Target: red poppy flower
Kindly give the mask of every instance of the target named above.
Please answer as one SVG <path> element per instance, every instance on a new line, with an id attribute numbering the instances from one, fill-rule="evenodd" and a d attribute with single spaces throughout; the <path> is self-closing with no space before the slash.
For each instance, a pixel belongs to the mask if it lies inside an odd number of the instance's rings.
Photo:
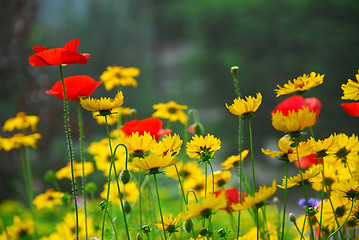
<path id="1" fill-rule="evenodd" d="M 298 95 L 297 95 L 292 96 L 287 98 L 276 106 L 276 108 L 272 111 L 272 115 L 278 111 L 282 111 L 282 112 L 284 116 L 288 116 L 288 111 L 293 111 L 298 112 L 299 109 L 303 109 L 304 104 L 303 97 Z M 321 109 L 322 105 L 320 101 L 316 98 L 314 97 L 310 97 L 312 98 L 305 98 L 305 104 L 309 109 L 309 111 L 314 111 L 316 114 L 316 118 L 317 118 Z"/>
<path id="2" fill-rule="evenodd" d="M 66 92 L 66 96 L 67 100 L 79 101 L 79 97 L 86 97 L 90 96 L 93 92 L 102 82 L 101 80 L 97 82 L 92 78 L 88 76 L 84 75 L 79 75 L 77 76 L 73 76 L 65 78 L 64 79 L 65 86 Z M 47 94 L 51 94 L 61 99 L 62 100 L 64 100 L 64 96 L 62 83 L 61 80 L 55 83 L 52 89 L 46 91 Z"/>
<path id="3" fill-rule="evenodd" d="M 304 169 L 304 168 L 308 168 L 314 164 L 315 165 L 319 164 L 318 163 L 318 160 L 316 156 L 316 154 L 310 154 L 310 155 L 303 157 L 302 157 L 299 159 L 301 168 Z M 299 168 L 298 161 L 294 161 L 295 166 Z M 322 162 L 322 158 L 319 158 L 320 162 L 321 164 Z"/>
<path id="4" fill-rule="evenodd" d="M 359 102 L 354 102 L 352 103 L 341 103 L 341 105 L 346 112 L 351 116 L 353 116 L 358 117 L 359 115 Z"/>
<path id="5" fill-rule="evenodd" d="M 87 64 L 89 58 L 91 58 L 90 54 L 86 53 L 82 54 L 81 53 L 77 53 L 77 49 L 79 44 L 79 39 L 74 39 L 69 42 L 62 48 L 56 48 L 50 49 L 46 47 L 40 46 L 35 46 L 32 48 L 35 53 L 29 57 L 29 64 L 35 67 L 44 66 L 49 66 L 65 64 L 65 65 L 74 64 Z"/>
<path id="6" fill-rule="evenodd" d="M 162 135 L 166 135 L 169 134 L 173 131 L 170 129 L 162 129 L 162 122 L 160 119 L 151 117 L 152 118 L 148 118 L 141 120 L 133 120 L 126 122 L 122 128 L 120 129 L 126 134 L 124 135 L 129 136 L 134 132 L 138 132 L 140 136 L 142 134 L 143 136 L 144 132 L 149 132 L 158 142 Z"/>
<path id="7" fill-rule="evenodd" d="M 237 188 L 235 187 L 232 188 L 224 190 L 226 191 L 227 198 L 228 200 L 227 207 L 223 210 L 225 210 L 229 213 L 231 212 L 229 207 L 233 204 L 237 204 L 239 201 L 239 192 Z M 248 196 L 247 195 L 247 193 L 242 192 L 241 197 L 241 204 L 243 201 L 244 197 Z M 221 189 L 215 192 L 214 193 L 217 197 L 223 190 L 224 189 Z"/>

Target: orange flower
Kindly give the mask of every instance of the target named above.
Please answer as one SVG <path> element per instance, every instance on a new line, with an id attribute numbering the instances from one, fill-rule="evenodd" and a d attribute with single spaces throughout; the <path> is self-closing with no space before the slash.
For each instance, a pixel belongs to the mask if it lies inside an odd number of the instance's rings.
<path id="1" fill-rule="evenodd" d="M 78 43 L 79 45 L 79 39 L 74 39 L 69 42 L 62 48 L 56 48 L 50 49 L 46 47 L 40 46 L 35 46 L 32 48 L 35 53 L 29 57 L 29 64 L 35 67 L 44 66 L 49 66 L 65 64 L 65 65 L 74 64 L 87 64 L 89 58 L 91 57 L 90 54 L 86 53 L 85 54 L 77 53 Z"/>

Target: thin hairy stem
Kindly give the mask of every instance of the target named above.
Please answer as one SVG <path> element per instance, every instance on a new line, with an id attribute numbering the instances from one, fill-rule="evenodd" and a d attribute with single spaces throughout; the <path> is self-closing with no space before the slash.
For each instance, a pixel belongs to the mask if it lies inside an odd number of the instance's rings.
<path id="1" fill-rule="evenodd" d="M 162 224 L 163 232 L 165 240 L 167 240 L 166 231 L 164 224 L 164 222 L 162 212 L 160 201 L 158 186 L 157 181 L 156 174 L 153 174 L 154 180 L 156 191 L 157 196 L 157 200 L 159 208 L 160 215 Z"/>
<path id="2" fill-rule="evenodd" d="M 286 209 L 287 201 L 287 195 L 288 191 L 287 187 L 288 171 L 288 161 L 286 161 L 285 180 L 285 188 L 284 203 L 283 212 L 282 225 L 282 229 L 281 231 L 282 235 L 281 239 L 284 240 L 285 224 Z"/>

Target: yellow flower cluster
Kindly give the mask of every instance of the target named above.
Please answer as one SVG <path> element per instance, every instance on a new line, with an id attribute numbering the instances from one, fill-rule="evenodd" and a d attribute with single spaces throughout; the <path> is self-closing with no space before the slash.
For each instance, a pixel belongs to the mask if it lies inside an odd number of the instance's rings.
<path id="1" fill-rule="evenodd" d="M 140 75 L 140 71 L 138 68 L 132 67 L 127 68 L 120 66 L 108 66 L 106 70 L 101 74 L 100 78 L 103 82 L 106 89 L 106 90 L 110 90 L 114 88 L 116 86 L 130 86 L 137 87 L 137 82 L 134 78 Z"/>
<path id="2" fill-rule="evenodd" d="M 156 110 L 152 115 L 152 117 L 167 119 L 171 122 L 179 121 L 183 124 L 185 124 L 186 123 L 188 118 L 186 113 L 182 110 L 187 110 L 189 106 L 177 104 L 175 101 L 171 101 L 167 103 L 160 103 L 153 105 L 153 109 Z"/>

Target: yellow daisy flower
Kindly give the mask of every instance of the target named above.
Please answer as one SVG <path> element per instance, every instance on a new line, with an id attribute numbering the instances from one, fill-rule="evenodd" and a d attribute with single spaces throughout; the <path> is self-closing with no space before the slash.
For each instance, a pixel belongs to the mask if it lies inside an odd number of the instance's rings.
<path id="1" fill-rule="evenodd" d="M 34 221 L 29 219 L 22 221 L 19 216 L 15 215 L 13 218 L 13 225 L 9 226 L 6 227 L 7 231 L 8 238 L 5 238 L 9 240 L 26 239 L 32 235 L 34 231 L 35 223 Z"/>
<path id="2" fill-rule="evenodd" d="M 36 147 L 37 140 L 41 139 L 41 134 L 37 133 L 32 134 L 28 135 L 25 135 L 21 133 L 16 133 L 18 134 L 14 134 L 12 137 L 8 138 L 4 138 L 0 137 L 0 150 L 2 149 L 6 151 L 9 151 L 16 148 L 20 148 L 24 146 L 29 146 L 33 148 L 37 148 Z"/>
<path id="3" fill-rule="evenodd" d="M 153 105 L 153 109 L 158 111 L 152 114 L 152 117 L 162 118 L 165 119 L 169 119 L 169 121 L 174 122 L 179 120 L 182 124 L 186 123 L 188 118 L 186 113 L 182 110 L 186 110 L 189 107 L 185 105 L 180 105 L 175 102 L 175 101 L 171 101 L 167 103 L 161 103 Z"/>
<path id="4" fill-rule="evenodd" d="M 45 193 L 40 194 L 34 198 L 33 203 L 36 207 L 36 208 L 40 210 L 40 209 L 47 208 L 52 209 L 54 206 L 63 204 L 62 203 L 62 199 L 64 195 L 64 193 L 63 192 L 59 192 L 52 189 L 48 189 Z"/>
<path id="5" fill-rule="evenodd" d="M 248 150 L 244 150 L 241 152 L 241 156 L 239 155 L 233 155 L 229 157 L 223 162 L 221 164 L 223 170 L 227 170 L 229 169 L 238 167 L 240 161 L 243 161 L 246 156 L 247 156 L 249 152 Z"/>
<path id="6" fill-rule="evenodd" d="M 24 112 L 18 112 L 16 116 L 16 117 L 6 120 L 3 127 L 3 131 L 7 131 L 11 132 L 15 129 L 22 130 L 24 130 L 31 127 L 32 131 L 36 131 L 38 122 L 39 122 L 39 118 L 38 116 L 30 115 L 26 115 L 26 113 Z"/>
<path id="7" fill-rule="evenodd" d="M 227 108 L 232 114 L 240 116 L 247 115 L 254 113 L 258 108 L 260 105 L 262 101 L 262 97 L 261 93 L 257 93 L 256 98 L 252 97 L 253 96 L 246 97 L 245 96 L 246 100 L 240 98 L 234 99 L 233 104 L 229 106 L 228 106 L 226 102 L 226 105 Z"/>
<path id="8" fill-rule="evenodd" d="M 292 133 L 293 132 L 297 132 L 303 130 L 304 128 L 308 128 L 314 125 L 316 121 L 316 114 L 314 111 L 310 112 L 308 107 L 304 107 L 303 109 L 299 109 L 298 112 L 292 111 L 288 111 L 288 116 L 284 116 L 282 112 L 280 111 L 275 112 L 277 113 L 272 114 L 272 124 L 274 128 L 280 131 Z"/>
<path id="9" fill-rule="evenodd" d="M 214 152 L 220 149 L 221 147 L 221 141 L 217 138 L 216 138 L 212 135 L 208 134 L 206 137 L 195 135 L 193 136 L 191 141 L 186 143 L 187 149 L 186 149 L 188 157 L 200 159 L 203 161 L 209 161 L 212 157 L 213 159 Z"/>
<path id="10" fill-rule="evenodd" d="M 191 178 L 187 178 L 186 181 L 183 181 L 183 186 L 184 192 L 188 192 L 191 188 L 196 194 L 196 196 L 200 198 L 205 196 L 205 175 L 202 173 L 200 173 L 200 175 L 195 176 Z M 208 184 L 207 189 L 212 189 L 211 182 L 212 181 L 208 181 Z M 190 194 L 189 197 L 192 197 L 192 194 Z"/>
<path id="11" fill-rule="evenodd" d="M 287 178 L 287 188 L 290 188 L 294 186 L 301 186 L 303 180 L 305 184 L 311 183 L 310 182 L 310 181 L 313 177 L 317 176 L 320 172 L 320 166 L 316 165 L 314 165 L 311 167 L 306 171 L 302 173 L 302 177 L 300 173 L 295 176 Z M 284 177 L 281 185 L 279 185 L 277 186 L 285 190 L 285 185 L 286 177 Z"/>
<path id="12" fill-rule="evenodd" d="M 123 96 L 122 91 L 119 91 L 116 95 L 114 99 L 108 98 L 103 98 L 97 99 L 89 97 L 90 98 L 82 98 L 80 99 L 80 103 L 85 110 L 96 112 L 100 112 L 100 115 L 109 115 L 114 108 L 117 108 L 123 104 L 124 97 Z"/>
<path id="13" fill-rule="evenodd" d="M 132 161 L 132 164 L 136 167 L 143 170 L 149 170 L 149 174 L 156 174 L 161 172 L 157 171 L 161 168 L 167 167 L 175 164 L 178 160 L 179 159 L 174 159 L 173 156 L 172 156 L 168 154 L 164 156 L 160 156 L 156 154 L 152 153 L 150 154 L 144 158 L 135 157 Z"/>
<path id="14" fill-rule="evenodd" d="M 71 164 L 69 161 L 66 166 L 62 168 L 55 173 L 57 179 L 61 180 L 62 178 L 72 179 Z M 75 161 L 73 162 L 73 166 L 74 174 L 75 178 L 83 176 L 82 175 L 82 163 L 80 163 Z M 85 176 L 86 176 L 90 174 L 94 171 L 94 167 L 92 162 L 84 162 L 84 170 Z"/>
<path id="15" fill-rule="evenodd" d="M 231 177 L 231 172 L 229 171 L 215 171 L 214 174 L 214 182 L 216 186 L 217 184 L 218 188 L 222 188 L 228 181 Z"/>
<path id="16" fill-rule="evenodd" d="M 139 135 L 139 132 L 135 132 L 126 138 L 126 145 L 130 154 L 134 157 L 144 157 L 144 154 L 152 148 L 152 144 L 156 141 L 155 140 L 151 135 L 149 132 L 145 132 L 144 135 Z"/>
<path id="17" fill-rule="evenodd" d="M 201 216 L 205 218 L 209 218 L 212 214 L 212 210 L 225 208 L 227 205 L 227 200 L 225 192 L 224 191 L 216 197 L 216 195 L 210 195 L 208 196 L 200 202 L 198 203 L 191 203 L 187 205 L 187 209 L 189 209 L 184 213 L 182 215 L 182 220 L 185 221 L 194 217 Z"/>
<path id="18" fill-rule="evenodd" d="M 160 142 L 156 143 L 158 142 L 153 142 L 151 152 L 158 155 L 163 156 L 170 154 L 171 156 L 175 156 L 176 155 L 180 152 L 182 143 L 183 142 L 177 134 L 172 135 L 174 136 L 168 135 L 166 135 Z"/>
<path id="19" fill-rule="evenodd" d="M 62 238 L 63 239 L 69 240 L 77 238 L 76 237 L 76 217 L 75 213 L 71 212 L 65 215 L 62 222 L 58 223 L 56 226 L 56 231 Z M 78 217 L 79 229 L 79 239 L 86 239 L 85 217 L 85 215 L 83 211 L 79 211 Z M 92 237 L 95 236 L 94 223 L 93 219 L 89 217 L 87 219 L 87 226 L 88 236 Z"/>
<path id="20" fill-rule="evenodd" d="M 290 137 L 286 135 L 279 139 L 278 144 L 278 146 L 281 151 L 272 151 L 268 149 L 261 149 L 264 154 L 269 155 L 274 158 L 278 158 L 280 160 L 288 161 L 292 162 L 297 161 L 297 152 L 295 147 L 290 147 L 292 146 L 293 142 Z M 307 142 L 300 142 L 298 145 L 298 153 L 299 157 L 307 156 L 311 154 L 312 154 L 311 147 L 311 145 L 306 143 Z"/>
<path id="21" fill-rule="evenodd" d="M 111 114 L 107 116 L 107 121 L 109 126 L 110 125 L 117 124 L 119 117 L 125 117 L 129 115 L 133 112 L 133 109 L 125 107 L 120 107 L 113 109 Z M 92 112 L 93 118 L 96 119 L 98 124 L 102 125 L 106 123 L 105 119 L 103 118 L 101 118 L 97 117 L 101 114 L 98 112 Z"/>
<path id="22" fill-rule="evenodd" d="M 359 143 L 358 136 L 357 136 L 353 134 L 353 135 L 349 137 L 346 134 L 342 133 L 340 134 L 334 134 L 334 138 L 336 138 L 336 143 L 337 143 L 336 147 L 331 151 L 333 151 L 336 158 L 336 162 L 342 164 L 346 167 L 351 168 L 355 168 L 355 166 L 358 161 L 356 160 L 358 157 L 359 147 Z"/>
<path id="23" fill-rule="evenodd" d="M 272 186 L 268 187 L 269 186 L 260 186 L 258 191 L 256 192 L 255 192 L 254 196 L 248 195 L 245 197 L 242 203 L 234 204 L 232 206 L 233 210 L 235 211 L 247 209 L 251 207 L 255 206 L 258 208 L 262 207 L 264 205 L 264 201 L 270 197 L 277 191 L 276 181 L 274 180 L 273 179 Z"/>
<path id="24" fill-rule="evenodd" d="M 342 196 L 342 194 L 338 194 L 337 192 L 332 192 L 330 198 L 331 196 L 331 203 L 328 199 L 323 202 L 322 218 L 322 222 L 323 226 L 331 230 L 337 229 L 339 226 L 343 224 L 348 215 L 350 208 L 350 202 L 348 198 Z M 320 219 L 320 208 L 317 214 L 317 219 Z M 337 223 L 336 221 L 338 221 L 338 225 Z M 335 217 L 334 215 L 335 212 Z"/>
<path id="25" fill-rule="evenodd" d="M 125 199 L 129 202 L 133 203 L 136 201 L 139 194 L 139 190 L 135 182 L 131 181 L 124 185 L 121 180 L 119 182 L 121 194 L 125 196 Z M 109 196 L 109 201 L 119 206 L 121 205 L 120 198 L 118 192 L 117 183 L 113 182 L 111 182 L 111 184 Z M 107 198 L 108 187 L 108 183 L 104 183 L 103 190 L 100 194 L 100 196 L 103 200 Z"/>
<path id="26" fill-rule="evenodd" d="M 170 236 L 172 234 L 179 231 L 176 229 L 178 228 L 177 224 L 181 217 L 181 214 L 180 214 L 174 219 L 173 220 L 173 215 L 171 212 L 168 217 L 164 216 L 163 219 L 164 227 L 167 233 L 168 232 Z M 163 227 L 161 222 L 154 224 L 161 230 L 163 230 Z"/>
<path id="27" fill-rule="evenodd" d="M 317 157 L 324 157 L 331 153 L 335 152 L 335 149 L 338 147 L 337 140 L 332 134 L 330 137 L 322 140 L 315 140 L 311 137 L 308 141 L 309 144 L 311 144 L 313 153 L 317 153 Z"/>
<path id="28" fill-rule="evenodd" d="M 130 86 L 137 87 L 137 81 L 133 78 L 139 76 L 140 72 L 141 71 L 137 68 L 133 67 L 126 68 L 121 66 L 108 66 L 106 70 L 101 74 L 100 78 L 103 82 L 106 89 L 107 90 L 111 90 L 113 87 L 118 86 Z"/>
<path id="29" fill-rule="evenodd" d="M 177 162 L 176 164 L 178 171 L 178 172 L 181 177 L 182 181 L 184 181 L 184 182 L 188 180 L 202 175 L 203 173 L 203 169 L 199 167 L 198 162 L 194 161 L 190 161 L 185 163 L 181 162 Z M 177 173 L 174 165 L 165 169 L 165 174 L 169 177 L 174 178 L 172 179 L 178 180 Z"/>
<path id="30" fill-rule="evenodd" d="M 293 80 L 293 84 L 290 79 L 286 85 L 285 83 L 283 87 L 277 85 L 278 89 L 275 89 L 276 94 L 277 93 L 276 97 L 278 97 L 282 95 L 294 93 L 301 94 L 310 89 L 319 85 L 323 83 L 324 74 L 322 75 L 314 73 L 316 72 L 311 72 L 310 75 L 305 74 Z"/>
<path id="31" fill-rule="evenodd" d="M 335 167 L 331 164 L 328 161 L 324 166 L 324 176 L 325 182 L 327 187 L 325 187 L 324 188 L 324 192 L 327 192 L 327 188 L 330 191 L 334 189 L 336 185 L 346 180 L 349 175 L 350 177 L 350 174 L 347 169 L 341 166 L 339 167 Z M 321 192 L 323 188 L 323 178 L 322 173 L 321 173 L 311 179 L 311 183 L 312 187 L 315 191 Z M 325 161 L 327 161 L 331 158 L 329 156 L 325 158 Z"/>
<path id="32" fill-rule="evenodd" d="M 344 99 L 358 101 L 359 99 L 359 69 L 357 74 L 356 75 L 357 82 L 352 81 L 354 80 L 348 79 L 348 81 L 346 84 L 342 84 L 341 89 L 342 87 L 343 93 L 344 95 L 340 98 Z"/>
<path id="33" fill-rule="evenodd" d="M 338 194 L 340 194 L 344 197 L 348 198 L 350 200 L 358 199 L 359 197 L 359 183 L 357 180 L 350 178 L 346 181 L 344 181 L 338 184 L 334 187 L 334 191 L 338 192 Z"/>
<path id="34" fill-rule="evenodd" d="M 250 240 L 257 239 L 257 228 L 255 227 L 251 227 L 253 228 L 250 228 L 248 232 L 242 236 L 240 236 L 236 239 L 234 240 Z M 263 239 L 259 234 L 259 239 L 261 240 Z"/>

